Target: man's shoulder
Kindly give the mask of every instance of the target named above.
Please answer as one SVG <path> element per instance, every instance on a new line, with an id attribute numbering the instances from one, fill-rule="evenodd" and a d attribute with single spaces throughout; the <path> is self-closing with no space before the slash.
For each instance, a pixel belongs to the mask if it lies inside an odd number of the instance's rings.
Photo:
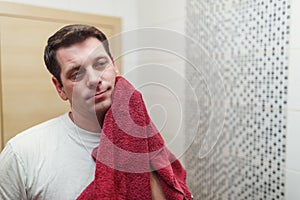
<path id="1" fill-rule="evenodd" d="M 63 115 L 56 117 L 40 123 L 29 128 L 19 133 L 8 141 L 9 144 L 13 146 L 29 146 L 33 145 L 37 143 L 41 143 L 41 141 L 49 141 L 53 137 L 63 129 L 64 125 L 63 121 L 67 114 L 63 114 Z"/>

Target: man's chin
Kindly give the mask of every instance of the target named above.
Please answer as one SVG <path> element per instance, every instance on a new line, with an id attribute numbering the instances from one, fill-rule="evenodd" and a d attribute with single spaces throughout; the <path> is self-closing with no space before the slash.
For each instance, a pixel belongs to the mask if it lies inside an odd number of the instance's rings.
<path id="1" fill-rule="evenodd" d="M 108 100 L 108 99 L 100 103 L 96 103 L 94 108 L 95 108 L 94 110 L 97 115 L 104 115 L 110 107 L 111 105 L 111 100 Z"/>

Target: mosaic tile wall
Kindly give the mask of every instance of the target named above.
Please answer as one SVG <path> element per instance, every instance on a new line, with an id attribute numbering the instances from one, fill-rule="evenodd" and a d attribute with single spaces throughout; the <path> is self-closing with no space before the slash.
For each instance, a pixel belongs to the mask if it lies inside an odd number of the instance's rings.
<path id="1" fill-rule="evenodd" d="M 186 94 L 186 131 L 193 141 L 185 155 L 185 161 L 188 174 L 188 183 L 196 200 L 270 200 L 285 199 L 286 134 L 288 57 L 290 9 L 290 2 L 286 0 L 187 0 L 186 9 L 187 13 L 186 30 L 187 36 L 195 41 L 187 41 L 187 59 L 192 63 L 198 63 L 193 67 L 186 65 L 186 76 L 198 97 L 195 101 L 191 94 Z M 217 79 L 222 81 L 226 98 L 222 105 L 225 107 L 224 124 L 219 135 L 207 135 L 208 128 L 214 126 L 209 119 L 221 108 L 212 103 L 208 82 L 214 84 Z M 211 146 L 211 150 L 204 157 L 198 153 L 204 145 Z M 201 114 L 195 113 L 193 106 L 196 100 Z M 210 69 L 219 71 L 219 76 L 210 75 Z M 219 94 L 213 94 L 217 99 Z M 198 73 L 204 69 L 205 73 Z"/>

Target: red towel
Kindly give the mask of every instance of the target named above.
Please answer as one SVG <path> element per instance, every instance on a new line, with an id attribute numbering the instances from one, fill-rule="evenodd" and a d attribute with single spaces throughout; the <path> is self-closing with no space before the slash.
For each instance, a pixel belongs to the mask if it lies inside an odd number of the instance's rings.
<path id="1" fill-rule="evenodd" d="M 115 88 L 112 97 L 112 104 L 105 116 L 100 143 L 98 147 L 93 152 L 93 157 L 96 161 L 96 165 L 95 178 L 90 184 L 80 195 L 77 199 L 80 200 L 151 200 L 150 171 L 156 171 L 157 175 L 166 199 L 171 200 L 175 200 L 192 199 L 191 193 L 186 185 L 186 172 L 180 163 L 172 153 L 165 147 L 163 139 L 152 122 L 148 114 L 141 94 L 126 80 L 119 76 L 116 80 Z"/>

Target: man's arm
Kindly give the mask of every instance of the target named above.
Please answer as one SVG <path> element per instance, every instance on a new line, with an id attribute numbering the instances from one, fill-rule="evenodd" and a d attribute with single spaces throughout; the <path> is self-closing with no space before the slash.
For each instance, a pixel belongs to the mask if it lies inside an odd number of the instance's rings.
<path id="1" fill-rule="evenodd" d="M 25 183 L 24 179 L 25 175 L 24 169 L 21 163 L 19 162 L 18 158 L 13 151 L 10 145 L 8 144 L 1 153 L 0 156 L 0 199 L 2 200 L 6 200 L 19 199 L 26 200 L 27 198 L 26 196 Z"/>
<path id="2" fill-rule="evenodd" d="M 151 190 L 152 200 L 166 200 L 164 196 L 164 194 L 162 188 L 155 172 L 151 172 L 150 175 L 150 180 Z"/>

